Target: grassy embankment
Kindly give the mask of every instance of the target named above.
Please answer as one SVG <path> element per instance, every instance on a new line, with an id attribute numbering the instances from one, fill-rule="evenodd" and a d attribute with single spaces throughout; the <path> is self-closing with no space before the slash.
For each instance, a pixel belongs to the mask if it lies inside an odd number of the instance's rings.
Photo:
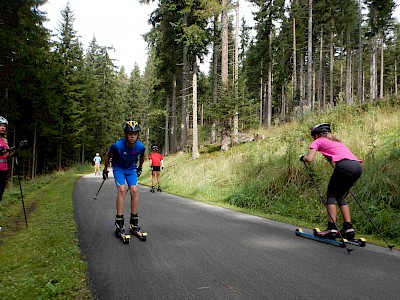
<path id="1" fill-rule="evenodd" d="M 311 139 L 309 129 L 317 123 L 328 122 L 332 124 L 334 135 L 341 139 L 363 162 L 363 174 L 352 190 L 363 207 L 387 239 L 400 245 L 400 191 L 398 187 L 400 175 L 400 116 L 398 103 L 385 103 L 378 106 L 366 105 L 362 107 L 338 106 L 334 110 L 318 116 L 309 116 L 301 124 L 295 121 L 283 126 L 275 127 L 268 131 L 257 131 L 264 139 L 258 142 L 248 142 L 234 147 L 223 154 L 214 147 L 203 147 L 200 159 L 192 160 L 190 154 L 180 154 L 168 156 L 165 160 L 166 168 L 162 175 L 162 186 L 165 191 L 194 199 L 260 216 L 311 228 L 317 226 L 324 230 L 326 223 L 326 212 L 299 156 L 307 153 Z M 385 245 L 357 203 L 349 195 L 348 200 L 352 212 L 353 222 L 359 235 L 365 236 L 368 241 L 381 245 Z M 309 166 L 320 190 L 324 194 L 333 168 L 319 153 L 315 161 Z M 147 167 L 141 182 L 150 185 L 150 179 Z M 341 220 L 337 220 L 341 227 Z"/>
<path id="2" fill-rule="evenodd" d="M 258 142 L 248 142 L 234 147 L 222 154 L 216 147 L 202 147 L 200 159 L 192 160 L 189 154 L 172 155 L 165 158 L 166 168 L 162 178 L 162 185 L 165 191 L 198 200 L 305 227 L 325 226 L 325 211 L 303 165 L 298 159 L 300 155 L 306 153 L 310 141 L 309 128 L 317 122 L 331 122 L 335 135 L 342 139 L 364 162 L 364 174 L 353 189 L 360 202 L 386 237 L 395 243 L 398 249 L 400 244 L 400 201 L 398 185 L 400 174 L 400 121 L 399 106 L 386 104 L 376 107 L 336 107 L 332 112 L 316 117 L 311 116 L 301 124 L 295 122 L 266 131 L 257 131 L 266 138 Z M 92 171 L 91 165 L 80 169 L 75 169 L 23 183 L 24 197 L 28 214 L 29 229 L 25 228 L 18 184 L 6 192 L 3 200 L 0 204 L 0 224 L 3 228 L 0 238 L 0 299 L 93 299 L 87 285 L 86 264 L 78 246 L 75 223 L 73 219 L 72 194 L 74 183 L 81 175 Z M 354 223 L 359 234 L 365 235 L 369 241 L 384 245 L 357 204 L 349 198 Z M 330 165 L 319 155 L 311 167 L 318 186 L 324 191 L 332 170 Z M 151 184 L 147 162 L 140 183 Z"/>

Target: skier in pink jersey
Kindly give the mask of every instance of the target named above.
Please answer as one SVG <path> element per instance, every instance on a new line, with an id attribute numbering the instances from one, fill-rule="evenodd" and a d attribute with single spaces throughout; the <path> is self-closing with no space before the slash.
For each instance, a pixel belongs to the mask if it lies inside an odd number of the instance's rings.
<path id="1" fill-rule="evenodd" d="M 2 197 L 7 183 L 9 167 L 8 164 L 8 157 L 9 153 L 7 151 L 9 148 L 8 143 L 6 138 L 6 134 L 8 123 L 7 119 L 1 116 L 0 117 L 0 202 L 2 199 Z"/>
<path id="2" fill-rule="evenodd" d="M 330 124 L 326 123 L 315 125 L 311 130 L 311 135 L 314 140 L 309 147 L 310 149 L 308 155 L 304 155 L 300 157 L 301 161 L 308 163 L 312 162 L 317 151 L 321 153 L 329 161 L 334 165 L 334 170 L 329 182 L 327 190 L 327 208 L 332 219 L 328 215 L 328 226 L 326 230 L 318 233 L 319 236 L 330 238 L 338 237 L 339 233 L 335 225 L 337 212 L 336 203 L 338 205 L 343 218 L 343 227 L 341 231 L 342 236 L 350 239 L 354 238 L 355 232 L 351 220 L 350 210 L 345 198 L 346 194 L 359 178 L 362 173 L 361 161 L 339 140 L 331 134 Z"/>

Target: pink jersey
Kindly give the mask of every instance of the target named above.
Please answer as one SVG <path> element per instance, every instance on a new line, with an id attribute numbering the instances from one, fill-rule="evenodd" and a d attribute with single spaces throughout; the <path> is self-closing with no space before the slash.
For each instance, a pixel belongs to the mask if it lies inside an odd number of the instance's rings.
<path id="1" fill-rule="evenodd" d="M 353 160 L 357 161 L 361 163 L 362 161 L 357 158 L 343 143 L 337 141 L 333 141 L 325 137 L 320 137 L 313 141 L 310 146 L 310 149 L 315 149 L 328 158 L 333 162 L 337 162 L 343 159 Z"/>
<path id="2" fill-rule="evenodd" d="M 0 156 L 0 171 L 7 171 L 8 169 L 8 164 L 7 159 L 8 153 L 4 153 L 6 154 Z M 7 140 L 1 137 L 0 138 L 0 149 L 9 149 L 7 142 Z"/>

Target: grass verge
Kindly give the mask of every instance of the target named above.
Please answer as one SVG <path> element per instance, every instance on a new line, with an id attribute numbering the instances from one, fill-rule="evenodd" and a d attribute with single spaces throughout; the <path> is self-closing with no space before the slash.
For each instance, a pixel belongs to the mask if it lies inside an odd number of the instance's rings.
<path id="1" fill-rule="evenodd" d="M 28 219 L 28 227 L 26 229 L 21 200 L 17 198 L 20 194 L 19 185 L 5 192 L 5 198 L 0 205 L 0 212 L 1 218 L 0 225 L 3 229 L 0 238 L 0 299 L 94 299 L 89 289 L 86 274 L 87 265 L 78 246 L 77 231 L 73 215 L 73 203 L 72 199 L 74 183 L 78 178 L 89 171 L 75 168 L 64 172 L 56 173 L 50 176 L 41 178 L 29 183 L 22 183 L 22 187 Z"/>

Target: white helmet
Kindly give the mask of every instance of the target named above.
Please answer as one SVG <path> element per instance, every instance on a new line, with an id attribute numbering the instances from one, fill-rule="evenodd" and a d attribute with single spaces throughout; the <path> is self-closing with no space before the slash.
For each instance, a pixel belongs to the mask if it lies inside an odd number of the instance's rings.
<path id="1" fill-rule="evenodd" d="M 8 122 L 7 119 L 1 116 L 0 117 L 0 124 L 6 124 L 4 125 L 8 126 Z"/>

